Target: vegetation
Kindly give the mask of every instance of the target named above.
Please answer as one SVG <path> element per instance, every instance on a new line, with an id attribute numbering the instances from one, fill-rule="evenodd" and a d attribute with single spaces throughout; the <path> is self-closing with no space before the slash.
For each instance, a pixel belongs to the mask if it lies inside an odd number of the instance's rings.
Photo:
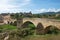
<path id="1" fill-rule="evenodd" d="M 32 24 L 34 23 L 28 22 L 24 23 L 21 27 L 23 27 L 21 29 L 17 29 L 16 25 L 17 27 L 17 22 L 20 17 L 21 18 L 29 17 L 30 18 L 35 18 L 33 17 L 38 18 L 49 18 L 60 19 L 60 16 L 56 16 L 56 14 L 51 14 L 53 15 L 49 14 L 32 14 L 30 11 L 27 16 L 26 14 L 28 13 L 24 13 L 20 12 L 21 13 L 17 13 L 12 15 L 13 14 L 10 15 L 12 19 L 17 19 L 17 21 L 13 22 L 15 23 L 10 22 L 12 23 L 5 25 L 7 24 L 3 25 L 0 25 L 0 33 L 2 33 L 6 32 L 6 35 L 2 35 L 2 37 L 0 34 L 0 40 L 5 38 L 7 34 L 8 36 L 9 34 L 9 39 L 7 40 L 60 40 L 59 36 L 60 38 L 60 30 L 54 26 L 48 26 L 45 30 L 42 24 L 40 24 L 36 27 Z M 53 13 L 54 13 L 54 12 L 53 11 Z M 7 31 L 8 31 L 8 32 L 7 33 Z"/>
<path id="2" fill-rule="evenodd" d="M 47 34 L 56 34 L 60 33 L 60 30 L 56 27 L 51 25 L 49 26 L 48 27 L 44 29 Z"/>
<path id="3" fill-rule="evenodd" d="M 25 17 L 30 18 L 47 18 L 56 19 L 60 19 L 60 12 L 48 12 L 42 13 L 32 14 L 32 12 L 26 13 L 25 11 L 24 13 L 22 12 L 18 13 L 15 13 L 11 14 L 11 18 L 17 18 L 15 19 L 22 18 L 27 18 Z M 56 15 L 57 15 L 57 16 L 56 17 Z"/>
<path id="4" fill-rule="evenodd" d="M 49 40 L 51 39 L 54 40 L 58 38 L 58 40 L 59 40 L 60 38 L 59 38 L 60 37 L 60 31 L 59 30 L 57 30 L 57 28 L 55 28 L 55 26 L 50 26 L 48 27 L 49 30 L 47 30 L 47 32 L 45 31 L 44 32 L 46 32 L 45 34 L 42 35 L 41 34 L 38 34 L 38 35 L 36 34 L 36 29 L 38 33 L 39 31 L 35 28 L 35 26 L 32 24 L 31 23 L 28 24 L 26 28 L 18 29 L 16 28 L 16 26 L 12 26 L 12 25 L 2 25 L 0 26 L 0 32 L 3 32 L 1 30 L 4 30 L 4 32 L 9 33 L 7 35 L 9 34 L 9 39 L 8 40 Z M 11 30 L 9 32 L 5 31 L 5 30 Z M 45 29 L 41 29 L 41 30 L 45 30 Z M 57 35 L 54 34 L 58 33 Z M 41 25 L 41 26 L 43 26 Z M 4 30 L 4 29 L 6 29 Z M 1 37 L 2 37 L 2 36 Z"/>
<path id="5" fill-rule="evenodd" d="M 8 25 L 0 25 L 0 32 L 2 32 L 8 30 L 16 30 L 17 29 L 16 26 Z"/>
<path id="6" fill-rule="evenodd" d="M 53 35 L 47 34 L 45 35 L 35 35 L 31 36 L 33 35 L 29 36 L 28 36 L 22 39 L 23 40 L 60 40 L 60 35 Z"/>

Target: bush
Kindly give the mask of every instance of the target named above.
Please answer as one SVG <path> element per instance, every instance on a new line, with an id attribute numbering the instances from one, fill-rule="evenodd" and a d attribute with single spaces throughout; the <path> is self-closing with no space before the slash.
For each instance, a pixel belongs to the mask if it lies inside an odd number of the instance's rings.
<path id="1" fill-rule="evenodd" d="M 29 24 L 28 27 L 32 30 L 36 29 L 34 28 L 36 27 L 32 24 Z"/>
<path id="2" fill-rule="evenodd" d="M 34 31 L 27 28 L 21 30 L 21 35 L 19 36 L 24 37 L 29 35 L 33 35 L 34 33 Z"/>
<path id="3" fill-rule="evenodd" d="M 47 30 L 47 34 L 58 34 L 59 33 L 59 29 L 54 26 L 49 26 L 44 30 Z"/>
<path id="4" fill-rule="evenodd" d="M 35 28 L 34 24 L 33 24 L 29 22 L 22 25 L 23 28 L 20 30 L 22 30 L 21 33 L 22 31 L 21 36 L 23 36 L 24 37 L 29 35 L 33 35 L 35 30 Z"/>
<path id="5" fill-rule="evenodd" d="M 2 31 L 2 29 L 0 29 L 0 34 Z"/>

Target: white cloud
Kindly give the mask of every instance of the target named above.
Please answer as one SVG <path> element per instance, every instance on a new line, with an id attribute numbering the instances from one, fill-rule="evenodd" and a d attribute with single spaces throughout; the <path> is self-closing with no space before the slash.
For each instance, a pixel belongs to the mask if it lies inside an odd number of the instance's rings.
<path id="1" fill-rule="evenodd" d="M 22 7 L 29 4 L 31 0 L 0 0 L 0 13 L 5 12 L 15 12 L 22 11 Z"/>
<path id="2" fill-rule="evenodd" d="M 60 9 L 56 10 L 59 11 L 60 11 Z"/>
<path id="3" fill-rule="evenodd" d="M 47 9 L 43 8 L 43 9 L 34 10 L 37 12 L 41 12 L 39 13 L 46 12 L 56 12 L 60 11 L 60 9 L 51 8 Z"/>
<path id="4" fill-rule="evenodd" d="M 45 9 L 40 9 L 35 11 L 39 12 L 47 12 L 47 10 Z"/>

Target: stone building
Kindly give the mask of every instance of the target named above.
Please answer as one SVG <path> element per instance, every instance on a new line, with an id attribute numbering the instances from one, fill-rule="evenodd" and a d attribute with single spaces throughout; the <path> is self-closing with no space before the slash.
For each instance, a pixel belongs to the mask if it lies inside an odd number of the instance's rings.
<path id="1" fill-rule="evenodd" d="M 12 22 L 16 21 L 16 19 L 12 19 L 10 15 L 11 14 L 0 14 L 0 24 L 4 23 L 2 24 L 8 24 Z"/>

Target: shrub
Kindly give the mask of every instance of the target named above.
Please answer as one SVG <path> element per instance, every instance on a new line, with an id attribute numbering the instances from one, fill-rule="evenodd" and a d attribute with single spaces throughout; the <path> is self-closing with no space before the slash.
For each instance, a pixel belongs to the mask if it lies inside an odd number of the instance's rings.
<path id="1" fill-rule="evenodd" d="M 2 31 L 2 29 L 0 29 L 0 34 Z"/>
<path id="2" fill-rule="evenodd" d="M 32 24 L 29 24 L 28 27 L 32 30 L 36 29 L 34 28 L 36 27 Z"/>
<path id="3" fill-rule="evenodd" d="M 54 26 L 49 26 L 44 30 L 48 31 L 45 33 L 50 34 L 58 34 L 59 33 L 59 29 Z"/>
<path id="4" fill-rule="evenodd" d="M 30 35 L 33 35 L 34 33 L 34 31 L 29 29 L 30 28 L 25 28 L 21 30 L 21 32 L 20 36 L 23 37 Z"/>

